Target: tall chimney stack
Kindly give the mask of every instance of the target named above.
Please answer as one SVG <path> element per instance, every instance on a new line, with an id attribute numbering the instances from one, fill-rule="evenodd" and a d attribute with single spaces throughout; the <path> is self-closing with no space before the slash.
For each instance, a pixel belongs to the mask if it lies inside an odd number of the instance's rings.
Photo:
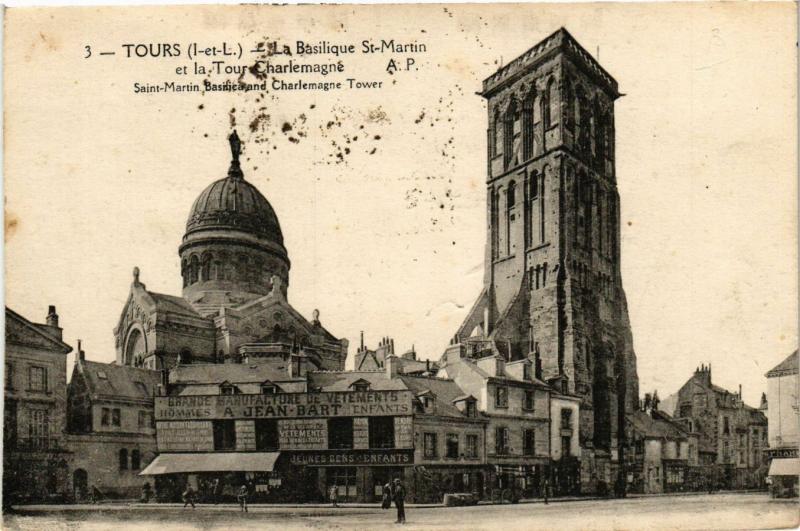
<path id="1" fill-rule="evenodd" d="M 48 326 L 57 327 L 59 326 L 59 317 L 56 311 L 56 307 L 53 305 L 49 305 L 48 309 L 48 313 L 46 319 L 46 323 Z"/>
<path id="2" fill-rule="evenodd" d="M 82 341 L 81 339 L 77 339 L 77 345 L 76 362 L 79 361 L 84 361 L 85 359 L 85 354 L 83 350 L 82 349 Z"/>

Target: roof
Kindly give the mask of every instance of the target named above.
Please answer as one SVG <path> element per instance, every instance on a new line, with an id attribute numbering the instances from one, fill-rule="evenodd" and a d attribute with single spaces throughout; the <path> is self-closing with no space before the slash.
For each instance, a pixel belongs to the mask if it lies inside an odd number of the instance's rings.
<path id="1" fill-rule="evenodd" d="M 49 345 L 51 349 L 59 350 L 66 354 L 72 351 L 72 347 L 66 343 L 47 332 L 47 325 L 38 324 L 31 321 L 7 307 L 6 308 L 6 342 L 11 343 L 29 344 L 30 341 L 16 333 L 9 326 L 9 320 L 13 319 L 36 338 L 35 343 L 38 344 Z"/>
<path id="2" fill-rule="evenodd" d="M 794 374 L 798 374 L 798 350 L 795 350 L 794 352 L 764 375 L 768 378 Z"/>
<path id="3" fill-rule="evenodd" d="M 193 204 L 187 221 L 186 230 L 187 234 L 200 230 L 236 230 L 254 234 L 273 242 L 286 258 L 286 254 L 283 244 L 283 236 L 275 211 L 261 192 L 253 185 L 245 180 L 240 167 L 239 162 L 236 158 L 231 163 L 228 176 L 212 183 L 203 190 Z"/>
<path id="4" fill-rule="evenodd" d="M 281 454 L 277 452 L 232 452 L 228 453 L 163 453 L 157 456 L 139 475 L 143 476 L 182 473 L 245 471 L 256 471 L 267 472 L 272 471 Z"/>
<path id="5" fill-rule="evenodd" d="M 665 420 L 654 419 L 647 412 L 638 410 L 626 415 L 628 422 L 632 425 L 633 429 L 647 437 L 662 438 L 669 438 L 673 439 L 686 437 L 686 433 L 681 430 L 672 423 Z"/>
<path id="6" fill-rule="evenodd" d="M 320 389 L 322 392 L 351 391 L 352 384 L 360 380 L 364 380 L 370 384 L 370 390 L 376 391 L 393 390 L 407 390 L 407 388 L 399 378 L 388 378 L 385 370 L 378 371 L 316 371 L 308 373 L 309 380 L 309 384 Z"/>
<path id="7" fill-rule="evenodd" d="M 154 398 L 156 386 L 161 382 L 161 371 L 83 360 L 79 360 L 79 371 L 83 376 L 90 393 L 96 396 L 148 400 Z"/>
<path id="8" fill-rule="evenodd" d="M 184 315 L 197 318 L 203 318 L 191 305 L 190 303 L 181 297 L 148 291 L 148 294 L 152 297 L 155 302 L 157 311 L 159 312 L 172 313 Z"/>
<path id="9" fill-rule="evenodd" d="M 303 378 L 293 378 L 289 376 L 288 370 L 277 367 L 273 364 L 264 363 L 258 364 L 242 364 L 236 363 L 216 364 L 212 363 L 202 364 L 195 364 L 179 365 L 170 371 L 169 380 L 171 384 L 185 385 L 212 384 L 217 385 L 226 381 L 233 384 L 250 383 L 262 383 L 266 381 L 275 382 L 282 382 L 294 380 L 303 380 Z"/>
<path id="10" fill-rule="evenodd" d="M 459 418 L 465 418 L 461 411 L 454 405 L 454 401 L 465 398 L 465 393 L 453 380 L 440 378 L 424 377 L 403 375 L 399 377 L 411 391 L 417 395 L 429 391 L 435 396 L 435 415 Z"/>

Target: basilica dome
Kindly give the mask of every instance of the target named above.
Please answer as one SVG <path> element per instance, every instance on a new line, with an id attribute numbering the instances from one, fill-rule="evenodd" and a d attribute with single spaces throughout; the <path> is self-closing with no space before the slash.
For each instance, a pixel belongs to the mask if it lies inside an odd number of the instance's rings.
<path id="1" fill-rule="evenodd" d="M 256 187 L 244 180 L 242 176 L 230 176 L 216 181 L 204 190 L 194 202 L 187 221 L 186 235 L 198 230 L 236 230 L 253 234 L 283 246 L 283 237 L 276 214 L 267 200 Z"/>
<path id="2" fill-rule="evenodd" d="M 288 273 L 290 265 L 277 215 L 263 194 L 253 185 L 246 181 L 239 162 L 241 143 L 235 131 L 230 137 L 232 157 L 227 176 L 214 182 L 205 188 L 193 203 L 186 225 L 186 231 L 179 249 L 184 297 L 197 308 L 218 311 L 220 307 L 231 307 L 270 293 L 276 284 L 285 296 L 288 284 Z"/>

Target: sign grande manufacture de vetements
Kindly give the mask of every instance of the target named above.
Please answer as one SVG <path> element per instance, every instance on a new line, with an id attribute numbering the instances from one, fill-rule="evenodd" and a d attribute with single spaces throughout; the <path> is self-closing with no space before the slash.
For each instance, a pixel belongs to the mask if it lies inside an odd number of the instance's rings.
<path id="1" fill-rule="evenodd" d="M 155 420 L 239 419 L 256 418 L 337 417 L 394 416 L 412 414 L 412 395 L 410 391 L 368 391 L 364 392 L 336 392 L 265 394 L 214 395 L 192 396 L 155 397 Z"/>

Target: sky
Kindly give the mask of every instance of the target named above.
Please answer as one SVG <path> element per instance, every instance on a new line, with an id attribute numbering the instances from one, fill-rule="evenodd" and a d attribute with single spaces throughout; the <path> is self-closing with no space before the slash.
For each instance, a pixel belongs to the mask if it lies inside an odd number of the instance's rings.
<path id="1" fill-rule="evenodd" d="M 225 176 L 230 157 L 226 136 L 235 127 L 244 142 L 244 176 L 264 193 L 278 214 L 291 262 L 289 300 L 307 318 L 317 307 L 324 327 L 350 340 L 352 356 L 362 330 L 370 347 L 389 335 L 401 351 L 414 345 L 420 357 L 437 359 L 481 290 L 485 239 L 486 105 L 477 93 L 483 79 L 563 25 L 615 77 L 624 96 L 616 102 L 616 158 L 621 207 L 622 276 L 629 308 L 642 393 L 657 389 L 662 398 L 676 391 L 700 363 L 712 364 L 714 382 L 735 391 L 741 382 L 745 400 L 755 405 L 766 386 L 763 374 L 797 348 L 796 13 L 791 4 L 690 4 L 256 7 L 252 6 L 36 10 L 9 10 L 6 17 L 5 92 L 6 305 L 33 321 L 43 322 L 49 304 L 57 305 L 66 341 L 74 346 L 80 337 L 90 360 L 114 360 L 113 333 L 137 265 L 149 290 L 178 295 L 181 288 L 178 249 L 192 202 L 209 183 Z M 425 43 L 426 53 L 320 55 L 290 60 L 344 65 L 345 73 L 304 79 L 381 82 L 381 87 L 322 92 L 295 91 L 135 94 L 134 83 L 200 83 L 204 76 L 178 75 L 175 70 L 217 60 L 238 68 L 246 62 L 232 57 L 186 57 L 194 42 L 200 50 L 225 42 L 248 47 L 258 42 L 354 44 L 385 41 Z M 123 44 L 179 43 L 181 57 L 127 57 Z M 386 73 L 389 59 L 415 58 L 414 70 Z"/>

